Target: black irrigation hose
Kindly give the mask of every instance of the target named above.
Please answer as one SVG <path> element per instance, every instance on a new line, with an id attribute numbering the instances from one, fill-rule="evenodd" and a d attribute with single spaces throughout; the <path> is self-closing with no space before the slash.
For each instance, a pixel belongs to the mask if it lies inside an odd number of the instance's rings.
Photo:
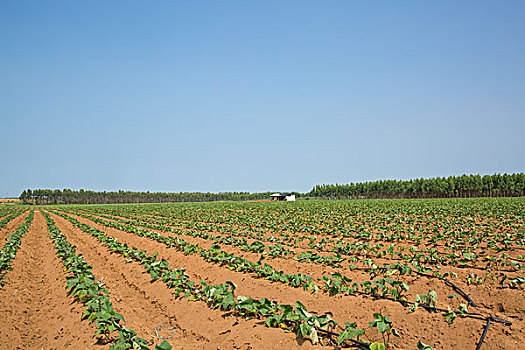
<path id="1" fill-rule="evenodd" d="M 479 306 L 474 303 L 474 302 L 467 294 L 454 284 L 448 280 L 444 278 L 424 273 L 413 269 L 412 271 L 417 274 L 420 275 L 431 278 L 436 278 L 443 281 L 450 286 L 460 294 L 474 307 L 479 308 Z M 373 269 L 370 268 L 356 268 L 359 270 L 369 271 Z"/>
<path id="2" fill-rule="evenodd" d="M 509 327 L 513 323 L 507 320 L 496 317 L 492 315 L 490 317 L 491 320 L 496 322 L 506 324 L 504 325 L 509 325 Z"/>
<path id="3" fill-rule="evenodd" d="M 356 291 L 357 294 L 366 295 L 381 299 L 383 299 L 400 302 L 401 304 L 408 305 L 415 305 L 416 303 L 401 299 L 395 299 L 390 297 L 374 294 L 358 291 Z M 418 307 L 421 307 L 427 310 L 444 312 L 448 312 L 449 310 L 444 309 L 418 303 Z M 512 325 L 512 322 L 501 318 L 496 317 L 491 315 L 489 318 L 493 321 L 499 323 L 506 325 Z M 474 316 L 484 316 L 480 313 L 465 312 L 465 315 Z"/>
<path id="4" fill-rule="evenodd" d="M 444 278 L 436 276 L 431 275 L 417 271 L 415 271 L 417 274 L 432 278 L 436 278 L 443 281 L 448 285 L 450 286 L 459 293 L 474 307 L 478 308 L 480 307 L 476 304 L 474 302 L 467 294 L 454 284 L 448 280 Z"/>
<path id="5" fill-rule="evenodd" d="M 480 308 L 468 295 L 467 293 L 466 293 L 453 283 L 450 281 L 442 277 L 437 276 L 424 273 L 416 270 L 411 270 L 416 274 L 431 278 L 436 278 L 443 281 L 448 285 L 450 286 L 460 294 L 467 300 L 469 304 L 476 308 Z M 501 323 L 507 324 L 511 324 L 510 321 L 505 320 L 503 319 L 499 319 L 499 320 L 503 321 Z M 438 310 L 447 312 L 449 310 L 440 309 L 436 309 Z M 475 315 L 479 315 L 481 314 L 474 313 L 470 313 L 468 314 Z M 369 268 L 367 268 L 367 270 L 372 270 Z M 494 317 L 494 319 L 498 319 L 498 318 Z M 393 299 L 389 298 L 389 299 L 394 300 L 396 299 Z"/>
<path id="6" fill-rule="evenodd" d="M 362 342 L 358 340 L 352 339 L 348 339 L 344 341 L 348 341 L 348 340 L 358 345 L 363 346 L 367 348 L 370 348 L 370 344 L 368 343 Z M 339 333 L 332 332 L 332 331 L 325 330 L 321 328 L 314 326 L 314 328 L 318 331 L 334 336 L 339 336 Z M 284 319 L 284 322 L 292 323 L 296 324 L 300 322 L 297 321 L 288 319 Z"/>
<path id="7" fill-rule="evenodd" d="M 480 350 L 483 342 L 487 333 L 489 327 L 491 323 L 492 316 L 487 319 L 487 324 L 483 332 L 480 340 L 477 345 L 476 350 Z"/>
<path id="8" fill-rule="evenodd" d="M 427 275 L 427 274 L 416 271 L 416 273 L 424 275 L 431 277 L 437 278 L 444 281 L 444 282 L 452 287 L 459 293 L 463 295 L 469 302 L 472 306 L 476 308 L 480 308 L 479 306 L 475 304 L 469 296 L 458 287 L 451 282 L 443 278 L 437 276 Z M 490 315 L 490 320 L 507 325 L 511 325 L 513 323 L 509 321 L 501 318 L 500 318 Z M 466 314 L 473 315 L 480 315 L 482 314 L 476 313 L 468 313 Z M 444 310 L 447 311 L 449 310 Z"/>

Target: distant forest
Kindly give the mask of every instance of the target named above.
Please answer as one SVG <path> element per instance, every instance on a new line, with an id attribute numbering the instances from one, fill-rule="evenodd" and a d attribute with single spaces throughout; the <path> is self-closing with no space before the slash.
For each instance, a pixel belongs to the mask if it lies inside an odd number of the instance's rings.
<path id="1" fill-rule="evenodd" d="M 398 180 L 383 180 L 370 182 L 343 184 L 316 185 L 308 195 L 314 197 L 357 198 L 457 198 L 484 197 L 516 197 L 525 195 L 525 173 L 516 174 L 474 175 L 466 175 L 434 178 L 428 179 Z"/>
<path id="2" fill-rule="evenodd" d="M 516 173 L 518 174 L 468 175 L 407 180 L 384 180 L 360 183 L 317 185 L 308 193 L 301 193 L 293 192 L 297 197 L 316 198 L 360 199 L 371 198 L 446 198 L 495 197 L 516 197 L 525 195 L 525 173 Z M 153 203 L 186 202 L 231 201 L 262 200 L 269 199 L 271 192 L 258 193 L 238 192 L 212 193 L 188 192 L 173 193 L 118 191 L 113 192 L 99 191 L 61 189 L 29 189 L 23 191 L 19 198 L 26 203 L 63 204 L 94 204 L 117 203 Z"/>
<path id="3" fill-rule="evenodd" d="M 198 202 L 221 201 L 239 201 L 269 199 L 271 192 L 261 193 L 236 192 L 214 193 L 186 192 L 175 193 L 118 191 L 113 192 L 82 190 L 76 191 L 69 189 L 33 189 L 23 190 L 20 198 L 23 202 L 30 203 L 59 204 L 104 204 L 133 203 L 157 203 L 180 202 Z"/>

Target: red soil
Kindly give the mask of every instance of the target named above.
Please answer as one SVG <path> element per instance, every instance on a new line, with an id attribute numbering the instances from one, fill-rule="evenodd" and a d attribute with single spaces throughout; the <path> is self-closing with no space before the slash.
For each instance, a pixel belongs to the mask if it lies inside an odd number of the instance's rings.
<path id="1" fill-rule="evenodd" d="M 334 349 L 327 341 L 314 346 L 308 341 L 300 341 L 292 334 L 279 329 L 267 328 L 261 320 L 245 320 L 221 311 L 211 309 L 204 303 L 175 298 L 170 290 L 160 281 L 152 282 L 142 266 L 135 262 L 127 263 L 122 256 L 110 253 L 98 240 L 77 228 L 63 218 L 50 213 L 59 229 L 93 267 L 93 274 L 107 285 L 114 309 L 125 317 L 127 327 L 134 330 L 152 345 L 162 342 L 152 331 L 163 321 L 165 326 L 175 328 L 174 337 L 169 340 L 174 349 Z M 331 296 L 321 291 L 316 294 L 279 283 L 275 283 L 207 262 L 197 255 L 187 255 L 149 239 L 98 224 L 90 220 L 72 215 L 76 219 L 99 229 L 123 242 L 152 254 L 157 252 L 175 268 L 183 267 L 193 281 L 204 280 L 213 284 L 231 281 L 237 285 L 237 294 L 258 298 L 266 297 L 284 304 L 292 304 L 299 299 L 311 311 L 321 314 L 328 313 L 341 324 L 345 321 L 356 322 L 362 328 L 367 328 L 374 312 L 380 312 L 389 316 L 402 337 L 391 339 L 393 349 L 415 348 L 418 339 L 438 349 L 475 349 L 485 326 L 485 321 L 471 318 L 459 318 L 451 325 L 446 323 L 442 314 L 429 313 L 421 309 L 411 314 L 398 303 L 359 296 Z M 6 286 L 0 288 L 0 342 L 5 349 L 89 349 L 108 348 L 92 338 L 96 331 L 93 325 L 81 317 L 84 307 L 67 295 L 61 261 L 56 257 L 43 215 L 37 211 L 30 232 L 23 238 Z M 525 319 L 524 289 L 499 289 L 489 284 L 475 287 L 457 282 L 483 309 L 471 311 L 502 316 L 517 315 L 520 319 L 512 319 L 513 325 L 509 327 L 494 323 L 490 326 L 482 349 L 519 349 L 525 338 Z M 290 273 L 303 273 L 318 278 L 336 271 L 356 280 L 367 278 L 366 273 L 345 268 L 338 269 L 276 257 L 267 262 L 275 268 Z M 457 300 L 446 300 L 446 295 L 455 293 L 438 280 L 404 276 L 397 279 L 404 279 L 410 286 L 411 295 L 434 289 L 441 298 L 438 302 L 439 306 L 456 306 Z M 25 214 L 9 222 L 0 232 L 0 243 L 24 220 Z M 256 262 L 260 254 L 245 252 L 236 247 L 223 245 L 221 249 Z M 213 242 L 184 235 L 185 240 L 209 248 Z M 370 333 L 374 341 L 382 340 L 377 334 Z"/>
<path id="2" fill-rule="evenodd" d="M 47 225 L 41 213 L 35 213 L 35 217 L 31 228 L 22 240 L 22 244 L 12 264 L 13 270 L 8 273 L 9 281 L 0 291 L 0 343 L 3 349 L 82 349 L 105 348 L 96 345 L 93 336 L 97 330 L 88 322 L 82 320 L 83 307 L 67 295 L 65 275 L 61 268 L 61 261 L 56 257 L 52 242 L 47 234 Z"/>
<path id="3" fill-rule="evenodd" d="M 211 310 L 202 302 L 191 302 L 186 299 L 175 299 L 170 290 L 160 281 L 152 282 L 141 265 L 135 262 L 127 263 L 122 257 L 108 253 L 105 247 L 93 237 L 80 231 L 63 218 L 52 215 L 58 227 L 71 243 L 77 245 L 78 250 L 93 267 L 93 272 L 100 280 L 102 276 L 110 292 L 119 301 L 113 303 L 114 308 L 125 317 L 127 326 L 137 332 L 139 336 L 151 342 L 161 343 L 152 330 L 162 322 L 167 326 L 176 328 L 176 336 L 169 341 L 177 349 L 201 348 L 208 349 L 267 349 L 270 343 L 270 348 L 297 348 L 296 336 L 277 329 L 267 329 L 260 320 L 246 320 L 226 315 L 222 312 Z M 312 349 L 311 344 L 305 343 L 300 349 Z M 236 322 L 240 323 L 232 327 Z"/>
<path id="4" fill-rule="evenodd" d="M 394 348 L 403 349 L 412 347 L 420 340 L 439 349 L 468 348 L 476 344 L 480 337 L 484 327 L 484 321 L 469 318 L 456 320 L 453 325 L 447 325 L 442 314 L 431 314 L 421 309 L 410 315 L 400 304 L 382 300 L 373 301 L 369 298 L 357 296 L 331 296 L 322 292 L 315 295 L 303 290 L 257 278 L 252 275 L 233 271 L 207 262 L 195 255 L 188 256 L 155 241 L 95 223 L 90 220 L 72 215 L 78 220 L 105 232 L 123 242 L 147 251 L 149 255 L 159 251 L 159 258 L 165 259 L 174 267 L 184 267 L 192 279 L 197 281 L 203 279 L 210 283 L 221 283 L 231 281 L 238 285 L 238 294 L 259 298 L 271 296 L 271 299 L 284 304 L 292 304 L 299 299 L 308 309 L 321 314 L 329 311 L 341 325 L 344 321 L 355 321 L 364 329 L 374 312 L 380 312 L 389 315 L 402 336 L 393 340 Z M 338 271 L 351 278 L 358 280 L 364 278 L 359 271 L 337 270 L 327 267 L 278 258 L 268 262 L 277 269 L 281 269 L 288 273 L 304 273 L 316 277 Z M 501 349 L 501 344 L 505 344 L 506 348 L 512 348 L 520 339 L 524 339 L 523 322 L 514 320 L 514 326 L 506 327 L 500 324 L 492 324 L 489 332 L 492 336 L 491 341 L 484 344 L 483 349 Z M 442 297 L 454 293 L 449 287 L 436 280 L 420 279 L 413 277 L 405 277 L 414 293 L 425 293 L 432 288 Z M 505 303 L 509 312 L 523 315 L 521 298 L 513 290 L 497 291 L 507 296 L 513 295 Z M 489 306 L 496 300 L 501 300 L 501 294 L 497 299 L 493 293 L 476 293 L 476 302 Z M 259 255 L 240 251 L 236 247 L 223 246 L 222 249 L 256 262 Z M 213 242 L 185 236 L 185 240 L 209 248 Z M 487 314 L 490 310 L 483 310 L 473 310 Z M 449 303 L 449 300 L 441 298 L 440 302 Z M 173 235 L 169 233 L 162 233 L 166 235 Z"/>

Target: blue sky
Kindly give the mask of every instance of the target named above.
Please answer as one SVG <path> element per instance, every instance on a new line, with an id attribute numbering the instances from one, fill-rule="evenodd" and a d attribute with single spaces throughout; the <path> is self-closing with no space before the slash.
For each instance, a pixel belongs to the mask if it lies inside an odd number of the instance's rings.
<path id="1" fill-rule="evenodd" d="M 0 6 L 0 106 L 3 166 L 0 172 L 0 196 L 18 196 L 24 188 L 62 188 L 104 190 L 197 191 L 224 191 L 309 190 L 316 184 L 456 175 L 466 173 L 482 174 L 523 172 L 525 165 L 525 1 L 119 1 L 1 1 Z"/>

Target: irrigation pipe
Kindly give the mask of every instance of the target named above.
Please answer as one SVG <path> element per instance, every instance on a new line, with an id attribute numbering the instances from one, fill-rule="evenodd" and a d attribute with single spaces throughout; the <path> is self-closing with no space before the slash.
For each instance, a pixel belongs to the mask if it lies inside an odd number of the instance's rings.
<path id="1" fill-rule="evenodd" d="M 412 302 L 402 299 L 396 299 L 389 297 L 357 291 L 355 292 L 359 294 L 367 295 L 381 299 L 383 299 L 400 302 L 402 304 L 414 305 L 417 303 Z M 443 312 L 449 312 L 449 310 L 444 309 L 431 306 L 419 303 L 418 302 L 418 307 L 421 307 L 427 310 Z M 512 322 L 507 320 L 490 315 L 491 320 L 495 322 L 500 323 L 507 325 L 512 325 Z M 472 316 L 484 316 L 480 313 L 465 312 L 465 315 Z"/>
<path id="2" fill-rule="evenodd" d="M 431 275 L 417 271 L 415 271 L 417 274 L 432 278 L 436 278 L 443 281 L 450 286 L 459 293 L 474 307 L 478 308 L 480 307 L 476 304 L 474 302 L 467 294 L 454 284 L 448 280 L 444 278 L 436 276 Z"/>
<path id="3" fill-rule="evenodd" d="M 348 341 L 348 340 L 358 345 L 363 346 L 367 348 L 370 348 L 370 344 L 368 343 L 362 342 L 358 340 L 352 339 L 348 339 L 344 341 Z M 326 330 L 325 330 L 316 326 L 313 327 L 318 331 L 334 336 L 338 336 L 337 337 L 341 334 Z M 293 320 L 288 319 L 284 319 L 284 322 L 298 324 L 296 323 L 300 323 L 300 322 Z M 263 317 L 265 316 L 263 315 L 259 312 Z"/>
<path id="4" fill-rule="evenodd" d="M 491 323 L 492 316 L 487 319 L 487 323 L 486 327 L 485 327 L 480 340 L 477 345 L 476 350 L 479 350 L 481 347 L 487 333 L 489 327 Z"/>

